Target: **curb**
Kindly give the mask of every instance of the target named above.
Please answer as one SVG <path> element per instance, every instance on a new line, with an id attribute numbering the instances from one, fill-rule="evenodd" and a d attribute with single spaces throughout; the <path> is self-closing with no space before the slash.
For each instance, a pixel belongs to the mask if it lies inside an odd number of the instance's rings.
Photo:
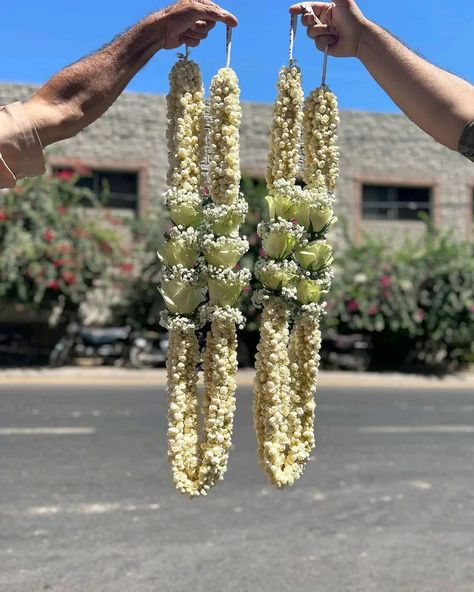
<path id="1" fill-rule="evenodd" d="M 162 369 L 143 371 L 119 368 L 83 368 L 72 367 L 56 369 L 21 369 L 0 371 L 0 386 L 25 386 L 29 385 L 44 386 L 121 386 L 125 387 L 134 386 L 154 386 L 161 387 L 166 385 L 166 371 Z M 323 388 L 361 388 L 372 389 L 389 388 L 430 389 L 434 390 L 447 389 L 459 390 L 469 389 L 474 393 L 474 373 L 469 372 L 452 375 L 442 378 L 417 375 L 342 372 L 321 371 L 319 379 L 319 386 Z M 254 370 L 239 370 L 237 378 L 238 386 L 253 386 Z"/>

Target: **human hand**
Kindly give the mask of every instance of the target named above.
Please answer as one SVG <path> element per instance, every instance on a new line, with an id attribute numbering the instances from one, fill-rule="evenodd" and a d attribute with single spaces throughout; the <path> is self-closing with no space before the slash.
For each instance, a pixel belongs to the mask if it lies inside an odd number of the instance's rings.
<path id="1" fill-rule="evenodd" d="M 327 46 L 329 55 L 340 57 L 357 57 L 361 36 L 368 21 L 361 12 L 354 0 L 334 0 L 334 2 L 309 2 L 290 6 L 290 13 L 294 15 L 303 14 L 302 23 L 307 29 L 308 36 L 314 40 L 319 50 L 324 51 Z M 318 23 L 314 15 L 308 14 L 305 5 L 311 6 L 314 13 L 322 24 Z"/>
<path id="2" fill-rule="evenodd" d="M 163 10 L 158 13 L 163 29 L 163 49 L 174 49 L 183 44 L 193 47 L 198 46 L 201 41 L 206 38 L 210 30 L 214 27 L 216 22 L 221 22 L 232 27 L 236 26 L 238 22 L 235 16 L 221 8 L 216 4 L 209 0 L 178 0 L 176 3 Z"/>

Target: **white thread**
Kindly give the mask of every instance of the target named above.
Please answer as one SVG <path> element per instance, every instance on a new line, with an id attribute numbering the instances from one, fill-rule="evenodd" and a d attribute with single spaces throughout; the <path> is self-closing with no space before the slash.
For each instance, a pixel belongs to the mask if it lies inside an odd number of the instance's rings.
<path id="1" fill-rule="evenodd" d="M 293 52 L 294 50 L 294 45 L 296 37 L 297 29 L 297 19 L 296 15 L 292 15 L 291 17 L 290 26 L 290 33 L 289 56 L 289 65 L 292 66 L 294 62 Z"/>
<path id="2" fill-rule="evenodd" d="M 323 67 L 322 74 L 322 85 L 325 86 L 326 84 L 327 71 L 328 57 L 328 45 L 327 45 L 324 51 Z"/>
<path id="3" fill-rule="evenodd" d="M 226 68 L 230 67 L 231 60 L 232 38 L 232 28 L 229 26 L 227 26 L 226 37 Z"/>
<path id="4" fill-rule="evenodd" d="M 329 45 L 326 45 L 324 52 L 323 64 L 322 71 L 322 85 L 325 86 L 326 84 L 327 73 L 328 57 L 328 53 Z M 310 2 L 307 2 L 300 5 L 305 12 L 305 14 L 309 14 L 313 15 L 317 24 L 323 26 L 323 24 L 314 11 L 312 6 Z"/>

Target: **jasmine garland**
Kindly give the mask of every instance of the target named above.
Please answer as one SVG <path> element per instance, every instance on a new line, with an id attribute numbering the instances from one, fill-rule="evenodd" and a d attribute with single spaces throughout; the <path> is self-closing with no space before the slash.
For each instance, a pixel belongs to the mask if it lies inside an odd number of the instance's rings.
<path id="1" fill-rule="evenodd" d="M 254 297 L 254 303 L 263 308 L 261 332 L 256 362 L 254 421 L 257 436 L 259 461 L 272 483 L 279 487 L 290 485 L 300 477 L 314 447 L 314 399 L 319 361 L 320 335 L 319 320 L 324 311 L 323 295 L 329 290 L 332 277 L 332 249 L 326 240 L 326 234 L 336 220 L 333 209 L 333 192 L 338 172 L 338 153 L 336 131 L 338 118 L 336 97 L 325 86 L 312 92 L 303 107 L 300 69 L 292 65 L 280 70 L 277 99 L 274 106 L 267 169 L 267 184 L 269 191 L 267 198 L 269 220 L 261 223 L 258 230 L 266 254 L 257 263 L 255 272 L 264 287 Z M 296 182 L 299 176 L 300 146 L 303 137 L 305 188 L 299 187 Z"/>
<path id="2" fill-rule="evenodd" d="M 204 97 L 199 67 L 186 59 L 180 59 L 171 71 L 168 104 L 169 189 L 165 198 L 172 220 L 176 225 L 167 235 L 158 255 L 165 265 L 160 290 L 168 310 L 162 314 L 161 322 L 170 332 L 169 353 L 167 364 L 169 400 L 168 452 L 175 485 L 179 491 L 191 497 L 206 495 L 209 489 L 222 479 L 226 469 L 231 440 L 235 400 L 237 361 L 236 325 L 243 326 L 245 320 L 236 305 L 244 286 L 250 282 L 250 272 L 233 269 L 248 248 L 248 242 L 238 234 L 239 226 L 245 218 L 248 206 L 239 193 L 240 175 L 239 158 L 240 94 L 236 74 L 230 69 L 220 70 L 211 84 L 209 150 L 209 181 L 212 203 L 202 206 L 207 194 L 201 169 L 205 147 Z M 198 368 L 202 361 L 204 380 L 202 439 L 199 438 Z M 201 355 L 196 332 L 208 323 L 210 328 L 206 335 L 206 347 Z"/>

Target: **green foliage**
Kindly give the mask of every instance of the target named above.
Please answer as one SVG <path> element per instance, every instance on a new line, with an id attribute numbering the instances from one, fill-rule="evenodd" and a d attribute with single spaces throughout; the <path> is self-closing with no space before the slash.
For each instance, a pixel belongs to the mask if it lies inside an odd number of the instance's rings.
<path id="1" fill-rule="evenodd" d="M 3 302 L 22 303 L 34 309 L 49 309 L 61 296 L 67 310 L 76 310 L 96 281 L 108 275 L 128 273 L 131 264 L 127 262 L 120 247 L 120 233 L 116 227 L 121 224 L 120 220 L 113 219 L 95 199 L 91 192 L 75 185 L 77 178 L 73 173 L 65 172 L 55 177 L 36 178 L 22 182 L 15 190 L 0 194 L 0 298 Z M 85 209 L 86 205 L 95 206 L 95 210 Z"/>
<path id="2" fill-rule="evenodd" d="M 118 322 L 129 324 L 137 328 L 158 328 L 160 312 L 164 307 L 163 300 L 158 291 L 158 286 L 161 269 L 161 264 L 158 259 L 157 252 L 158 247 L 163 243 L 164 226 L 154 217 L 145 216 L 135 220 L 131 226 L 134 254 L 140 272 L 124 286 L 123 301 L 120 306 L 115 309 L 115 314 Z"/>
<path id="3" fill-rule="evenodd" d="M 362 332 L 373 335 L 375 359 L 387 366 L 418 366 L 442 369 L 450 369 L 474 360 L 474 270 L 473 247 L 471 243 L 457 241 L 448 233 L 437 232 L 428 226 L 424 236 L 416 241 L 406 241 L 402 247 L 396 250 L 382 240 L 366 236 L 357 244 L 350 243 L 338 262 L 334 284 L 328 300 L 328 315 L 326 324 L 342 333 Z"/>
<path id="4" fill-rule="evenodd" d="M 260 240 L 256 233 L 258 223 L 267 215 L 267 205 L 265 198 L 268 193 L 266 183 L 261 180 L 256 180 L 243 176 L 241 184 L 241 189 L 249 205 L 249 212 L 246 220 L 242 227 L 242 234 L 246 235 L 250 245 L 249 250 L 242 259 L 242 265 L 253 272 L 255 264 L 259 256 L 261 248 L 260 244 Z M 246 290 L 243 295 L 241 306 L 243 312 L 247 318 L 247 324 L 245 328 L 246 332 L 257 332 L 259 328 L 260 314 L 258 310 L 256 310 L 251 301 L 251 290 Z"/>

